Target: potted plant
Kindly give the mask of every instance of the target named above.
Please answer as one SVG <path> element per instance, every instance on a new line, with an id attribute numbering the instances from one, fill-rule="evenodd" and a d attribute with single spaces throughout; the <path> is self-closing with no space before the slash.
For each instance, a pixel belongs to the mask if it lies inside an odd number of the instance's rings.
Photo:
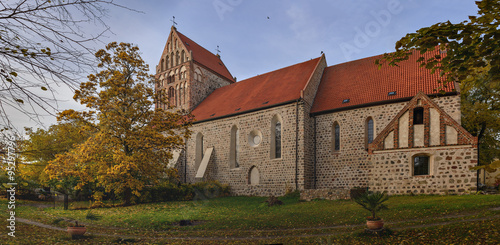
<path id="1" fill-rule="evenodd" d="M 369 193 L 366 193 L 355 198 L 354 201 L 360 205 L 365 209 L 371 212 L 372 216 L 367 218 L 367 225 L 368 229 L 373 230 L 378 230 L 382 229 L 384 224 L 382 219 L 376 216 L 376 212 L 383 209 L 387 209 L 387 206 L 383 202 L 387 201 L 389 197 L 385 194 L 380 192 L 373 192 Z"/>
<path id="2" fill-rule="evenodd" d="M 69 226 L 67 227 L 67 231 L 72 237 L 74 239 L 82 237 L 86 231 L 86 227 L 84 225 L 78 224 L 78 221 L 75 221 L 75 225 L 73 226 Z"/>

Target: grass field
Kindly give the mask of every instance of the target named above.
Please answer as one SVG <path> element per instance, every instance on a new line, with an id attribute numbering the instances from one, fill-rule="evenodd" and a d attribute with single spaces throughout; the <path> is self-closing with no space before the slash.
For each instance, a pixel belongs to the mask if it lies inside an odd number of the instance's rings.
<path id="1" fill-rule="evenodd" d="M 464 244 L 471 239 L 480 242 L 474 244 L 496 244 L 500 239 L 498 228 L 500 224 L 500 195 L 426 196 L 392 196 L 387 203 L 390 208 L 379 213 L 394 233 L 380 237 L 365 236 L 363 232 L 365 219 L 369 214 L 352 201 L 347 200 L 331 201 L 321 200 L 301 203 L 296 195 L 280 198 L 285 205 L 269 207 L 264 202 L 266 198 L 258 197 L 232 197 L 186 202 L 174 202 L 143 204 L 127 207 L 105 208 L 86 210 L 63 210 L 61 206 L 40 208 L 38 203 L 25 201 L 16 207 L 16 216 L 63 228 L 67 226 L 66 220 L 77 220 L 88 227 L 88 231 L 94 235 L 79 241 L 72 241 L 64 231 L 56 231 L 18 223 L 16 241 L 34 242 L 43 240 L 47 244 L 86 243 L 118 243 L 128 237 L 130 242 L 160 244 L 164 242 L 212 244 L 229 243 L 254 243 L 258 244 L 276 242 L 292 243 L 354 244 L 381 243 L 424 244 L 444 242 L 442 244 Z M 179 220 L 192 220 L 195 226 L 178 226 Z M 1 200 L 0 204 L 7 209 L 6 200 Z M 87 220 L 89 213 L 98 220 Z M 73 206 L 89 205 L 85 203 L 73 203 Z M 2 220 L 7 219 L 6 212 L 2 212 Z M 38 229 L 37 235 L 28 234 Z M 197 238 L 188 242 L 182 238 L 189 239 Z M 404 227 L 415 227 L 410 230 Z"/>

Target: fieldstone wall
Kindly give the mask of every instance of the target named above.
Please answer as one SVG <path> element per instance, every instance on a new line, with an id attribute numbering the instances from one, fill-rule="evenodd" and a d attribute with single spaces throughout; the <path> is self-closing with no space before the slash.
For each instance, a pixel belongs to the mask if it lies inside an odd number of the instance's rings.
<path id="1" fill-rule="evenodd" d="M 302 190 L 300 193 L 300 200 L 310 201 L 316 199 L 336 200 L 341 199 L 350 199 L 350 193 L 349 189 L 339 188 L 335 188 L 337 189 L 312 189 Z"/>
<path id="2" fill-rule="evenodd" d="M 368 187 L 372 190 L 388 191 L 389 194 L 404 194 L 409 192 L 442 194 L 451 192 L 462 193 L 476 187 L 471 180 L 475 175 L 464 170 L 470 165 L 474 165 L 475 150 L 465 147 L 453 146 L 451 150 L 445 147 L 432 150 L 435 157 L 432 166 L 439 166 L 431 177 L 411 176 L 407 175 L 397 176 L 389 175 L 396 173 L 405 173 L 411 169 L 411 158 L 415 153 L 411 149 L 407 149 L 370 156 L 365 146 L 365 123 L 368 116 L 374 119 L 375 138 L 409 102 L 402 102 L 336 112 L 317 116 L 313 118 L 309 116 L 311 106 L 305 99 L 298 102 L 225 118 L 196 123 L 192 128 L 193 134 L 186 144 L 186 153 L 179 162 L 183 166 L 178 166 L 187 182 L 195 182 L 205 180 L 216 180 L 229 185 L 234 195 L 280 196 L 291 190 L 299 189 L 306 192 L 304 199 L 327 198 L 342 199 L 349 196 L 349 189 L 357 187 Z M 195 178 L 196 172 L 195 162 L 196 136 L 199 133 L 203 134 L 203 153 L 207 148 L 215 147 L 203 180 Z M 282 122 L 282 157 L 278 159 L 271 158 L 272 121 L 277 115 Z M 459 115 L 459 96 L 433 98 L 436 104 L 443 106 L 443 110 L 455 116 Z M 231 128 L 235 125 L 239 130 L 237 159 L 239 167 L 231 169 L 230 156 Z M 341 130 L 341 149 L 337 152 L 332 151 L 332 126 L 335 121 L 339 123 Z M 249 136 L 251 131 L 259 131 L 262 135 L 261 143 L 255 146 L 249 142 Z M 250 171 L 255 167 L 259 174 L 259 184 L 250 183 Z M 393 159 L 387 162 L 386 157 L 406 159 L 401 161 L 397 167 L 391 168 Z M 316 151 L 316 162 L 313 160 Z M 421 150 L 417 153 L 427 153 Z M 452 161 L 447 160 L 451 156 Z M 389 181 L 396 179 L 400 181 Z"/>
<path id="3" fill-rule="evenodd" d="M 194 135 L 187 141 L 186 177 L 188 182 L 200 181 L 203 179 L 196 179 L 195 158 L 196 134 L 202 132 L 204 141 L 203 146 L 203 151 L 210 147 L 215 147 L 203 180 L 212 179 L 229 185 L 234 195 L 252 195 L 265 196 L 274 195 L 278 196 L 284 195 L 286 191 L 295 189 L 296 158 L 296 118 L 297 103 L 292 103 L 286 105 L 221 119 L 197 123 L 191 129 Z M 282 119 L 282 158 L 275 159 L 271 158 L 271 120 L 277 115 Z M 239 168 L 231 168 L 229 159 L 230 153 L 230 138 L 233 125 L 237 126 L 239 130 L 239 150 L 237 156 Z M 256 185 L 249 184 L 249 172 L 252 167 L 256 167 L 260 175 L 260 183 Z M 262 140 L 256 147 L 249 143 L 249 133 L 254 130 L 261 132 Z"/>
<path id="4" fill-rule="evenodd" d="M 370 172 L 372 167 L 369 155 L 365 145 L 365 123 L 367 118 L 371 116 L 374 121 L 374 137 L 376 137 L 398 114 L 409 102 L 400 102 L 388 104 L 335 112 L 316 116 L 316 149 L 316 188 L 320 189 L 327 188 L 344 188 L 349 189 L 357 187 L 369 187 Z M 431 100 L 438 105 L 448 114 L 455 119 L 460 118 L 460 99 L 458 95 L 436 97 Z M 333 132 L 332 127 L 334 122 L 338 122 L 340 126 L 340 151 L 337 152 L 333 151 L 333 147 L 332 136 Z"/>
<path id="5" fill-rule="evenodd" d="M 314 189 L 314 150 L 315 146 L 314 129 L 314 119 L 310 115 L 310 110 L 316 94 L 316 92 L 320 83 L 323 72 L 327 65 L 324 55 L 322 56 L 318 65 L 309 82 L 306 86 L 302 93 L 303 99 L 299 108 L 299 126 L 300 126 L 298 134 L 300 140 L 298 141 L 299 151 L 298 157 L 299 161 L 298 172 L 298 186 L 300 190 L 305 189 Z"/>
<path id="6" fill-rule="evenodd" d="M 215 89 L 231 84 L 227 79 L 196 63 L 192 61 L 192 66 L 193 72 L 192 70 L 191 75 L 192 73 L 190 86 L 188 87 L 190 100 L 189 103 L 190 109 L 194 108 L 213 92 Z M 194 80 L 194 72 L 199 69 L 202 74 L 202 80 Z"/>
<path id="7" fill-rule="evenodd" d="M 370 190 L 379 191 L 385 191 L 389 194 L 463 194 L 476 189 L 476 172 L 469 169 L 477 164 L 477 150 L 468 146 L 450 146 L 448 147 L 439 147 L 421 148 L 401 150 L 389 150 L 376 152 L 372 157 L 373 165 L 369 173 L 369 182 Z M 412 171 L 413 165 L 412 158 L 417 154 L 425 154 L 430 156 L 430 175 L 413 176 Z"/>

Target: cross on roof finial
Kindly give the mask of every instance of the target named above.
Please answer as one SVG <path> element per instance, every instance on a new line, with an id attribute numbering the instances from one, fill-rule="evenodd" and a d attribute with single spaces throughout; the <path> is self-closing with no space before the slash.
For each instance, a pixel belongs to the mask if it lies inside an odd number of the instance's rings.
<path id="1" fill-rule="evenodd" d="M 218 53 L 222 52 L 219 50 L 219 45 L 217 45 L 217 50 L 216 48 L 217 54 L 217 55 L 221 55 Z"/>
<path id="2" fill-rule="evenodd" d="M 175 21 L 175 17 L 174 15 L 172 21 L 171 19 L 172 23 L 172 26 L 176 27 L 174 26 L 177 25 L 177 23 Z"/>

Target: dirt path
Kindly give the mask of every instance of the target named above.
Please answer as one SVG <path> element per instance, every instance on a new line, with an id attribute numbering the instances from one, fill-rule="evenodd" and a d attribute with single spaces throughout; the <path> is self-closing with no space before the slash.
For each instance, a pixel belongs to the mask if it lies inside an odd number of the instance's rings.
<path id="1" fill-rule="evenodd" d="M 461 215 L 448 215 L 434 218 L 436 219 L 443 220 L 425 224 L 407 225 L 399 226 L 397 225 L 412 222 L 416 222 L 428 220 L 429 219 L 418 219 L 393 222 L 386 222 L 387 225 L 396 227 L 391 227 L 392 230 L 396 230 L 415 229 L 431 227 L 447 225 L 457 223 L 461 223 L 479 221 L 500 219 L 500 215 L 477 218 L 472 218 L 481 212 L 475 212 Z M 88 232 L 87 234 L 97 236 L 115 237 L 125 239 L 134 239 L 141 240 L 146 239 L 157 240 L 155 239 L 172 240 L 201 240 L 232 241 L 276 239 L 283 237 L 279 235 L 262 236 L 240 237 L 236 236 L 230 237 L 225 236 L 221 237 L 217 236 L 213 237 L 149 237 L 128 235 L 112 234 Z M 322 227 L 299 228 L 289 229 L 259 230 L 243 230 L 239 232 L 252 232 L 256 233 L 263 232 L 303 231 L 326 230 L 333 230 L 326 233 L 310 234 L 286 234 L 285 237 L 295 237 L 299 238 L 316 237 L 338 235 L 346 233 L 346 231 L 333 231 L 336 229 L 348 228 L 365 227 L 364 223 L 359 225 L 342 225 Z M 17 218 L 18 222 L 54 230 L 66 231 L 66 229 L 22 218 Z M 490 210 L 499 210 L 500 206 L 495 208 L 491 208 Z M 458 218 L 463 218 L 458 220 L 446 220 L 449 219 L 456 219 Z M 155 232 L 159 234 L 164 232 Z"/>

